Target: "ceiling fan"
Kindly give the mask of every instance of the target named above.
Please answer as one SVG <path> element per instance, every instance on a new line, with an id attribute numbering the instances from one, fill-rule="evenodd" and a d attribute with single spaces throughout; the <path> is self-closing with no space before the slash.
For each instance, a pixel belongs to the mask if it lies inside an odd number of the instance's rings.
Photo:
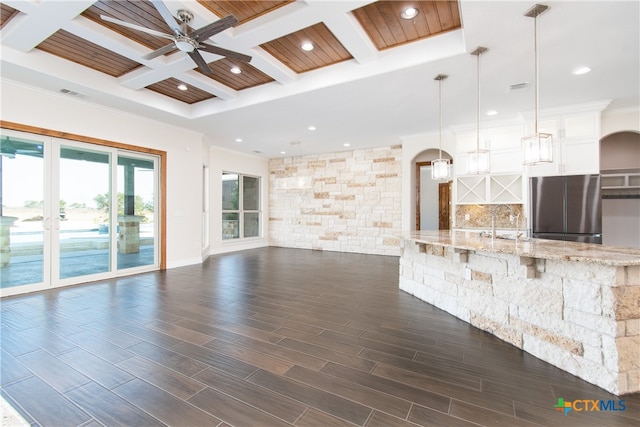
<path id="1" fill-rule="evenodd" d="M 177 11 L 177 18 L 174 17 L 164 3 L 160 0 L 150 0 L 171 30 L 172 34 L 164 33 L 110 17 L 105 15 L 100 15 L 103 20 L 159 37 L 170 39 L 171 43 L 144 56 L 143 59 L 151 59 L 168 53 L 177 49 L 188 54 L 202 72 L 207 75 L 212 73 L 212 71 L 202 56 L 199 51 L 203 51 L 212 53 L 245 62 L 249 62 L 251 57 L 243 54 L 205 43 L 208 38 L 237 24 L 238 20 L 232 15 L 227 16 L 192 32 L 188 33 L 188 24 L 193 19 L 193 15 L 190 11 L 182 9 Z"/>

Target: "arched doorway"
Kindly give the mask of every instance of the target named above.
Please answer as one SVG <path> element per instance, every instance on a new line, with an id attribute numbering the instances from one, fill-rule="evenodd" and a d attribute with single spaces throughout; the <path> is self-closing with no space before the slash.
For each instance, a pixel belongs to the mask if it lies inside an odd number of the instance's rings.
<path id="1" fill-rule="evenodd" d="M 415 181 L 416 185 L 415 198 L 415 230 L 449 230 L 451 227 L 451 181 L 434 181 L 431 177 L 431 161 L 439 157 L 439 150 L 430 149 L 423 152 L 416 156 L 415 161 Z M 451 158 L 447 153 L 443 152 L 443 158 Z"/>
<path id="2" fill-rule="evenodd" d="M 602 221 L 603 243 L 609 245 L 640 248 L 640 223 L 638 219 L 640 215 L 640 133 L 633 131 L 624 131 L 611 134 L 601 139 L 600 144 L 600 163 L 602 190 Z"/>

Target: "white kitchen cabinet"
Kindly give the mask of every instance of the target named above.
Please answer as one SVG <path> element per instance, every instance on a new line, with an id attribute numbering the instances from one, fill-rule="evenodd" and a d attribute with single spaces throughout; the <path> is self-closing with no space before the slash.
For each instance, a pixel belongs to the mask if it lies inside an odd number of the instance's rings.
<path id="1" fill-rule="evenodd" d="M 601 111 L 608 106 L 609 101 L 568 107 L 543 116 L 538 122 L 538 132 L 549 133 L 553 135 L 553 163 L 543 163 L 526 167 L 527 176 L 567 175 L 594 174 L 600 173 L 600 123 Z M 535 132 L 534 120 L 529 116 L 525 129 L 527 134 Z"/>
<path id="2" fill-rule="evenodd" d="M 523 178 L 521 174 L 492 174 L 490 175 L 483 175 L 461 176 L 456 179 L 456 200 L 457 204 L 489 204 L 493 203 L 502 204 L 517 204 L 523 202 Z"/>

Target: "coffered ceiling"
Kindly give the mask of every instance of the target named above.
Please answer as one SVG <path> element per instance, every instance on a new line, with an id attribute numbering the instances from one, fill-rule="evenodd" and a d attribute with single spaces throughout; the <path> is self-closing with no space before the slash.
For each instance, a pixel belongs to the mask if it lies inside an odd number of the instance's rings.
<path id="1" fill-rule="evenodd" d="M 186 34 L 233 14 L 238 24 L 206 39 L 207 44 L 231 51 L 227 56 L 199 51 L 212 72 L 205 75 L 186 53 L 174 48 L 153 59 L 143 58 L 151 52 L 173 42 L 154 33 L 172 33 L 159 11 L 149 0 L 77 0 L 73 1 L 5 0 L 1 5 L 2 77 L 99 104 L 169 122 L 202 132 L 210 143 L 272 157 L 281 156 L 297 140 L 297 154 L 339 150 L 348 142 L 354 148 L 394 143 L 404 135 L 435 131 L 434 75 L 449 73 L 446 125 L 467 124 L 474 116 L 474 62 L 469 53 L 480 45 L 488 46 L 482 96 L 506 118 L 531 108 L 531 90 L 514 95 L 506 89 L 512 84 L 532 81 L 532 20 L 522 15 L 533 3 L 522 1 L 500 2 L 466 1 L 328 1 L 310 0 L 250 1 L 164 0 L 164 4 L 174 17 L 183 9 L 194 14 Z M 550 93 L 547 99 L 550 106 L 612 98 L 619 108 L 638 105 L 638 2 L 548 2 L 552 8 L 540 18 L 543 71 L 558 72 L 558 78 L 540 77 Z M 580 65 L 580 60 L 596 68 L 581 81 L 569 79 L 556 68 Z M 400 15 L 409 5 L 419 12 L 408 20 Z M 307 41 L 314 45 L 309 52 L 300 46 Z M 232 52 L 252 57 L 247 63 Z M 133 25 L 114 24 L 114 19 Z M 318 131 L 307 131 L 312 124 Z"/>

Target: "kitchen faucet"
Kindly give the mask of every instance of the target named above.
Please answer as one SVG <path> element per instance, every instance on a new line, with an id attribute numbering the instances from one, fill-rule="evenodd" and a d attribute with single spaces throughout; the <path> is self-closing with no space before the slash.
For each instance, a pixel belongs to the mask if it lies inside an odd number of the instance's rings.
<path id="1" fill-rule="evenodd" d="M 515 217 L 516 227 L 516 233 L 515 238 L 518 239 L 519 231 L 519 219 L 520 213 L 516 214 L 510 205 L 504 204 L 493 205 L 492 211 L 491 234 L 492 240 L 496 238 L 496 218 L 498 207 L 502 206 L 506 207 L 509 211 L 511 217 Z"/>

